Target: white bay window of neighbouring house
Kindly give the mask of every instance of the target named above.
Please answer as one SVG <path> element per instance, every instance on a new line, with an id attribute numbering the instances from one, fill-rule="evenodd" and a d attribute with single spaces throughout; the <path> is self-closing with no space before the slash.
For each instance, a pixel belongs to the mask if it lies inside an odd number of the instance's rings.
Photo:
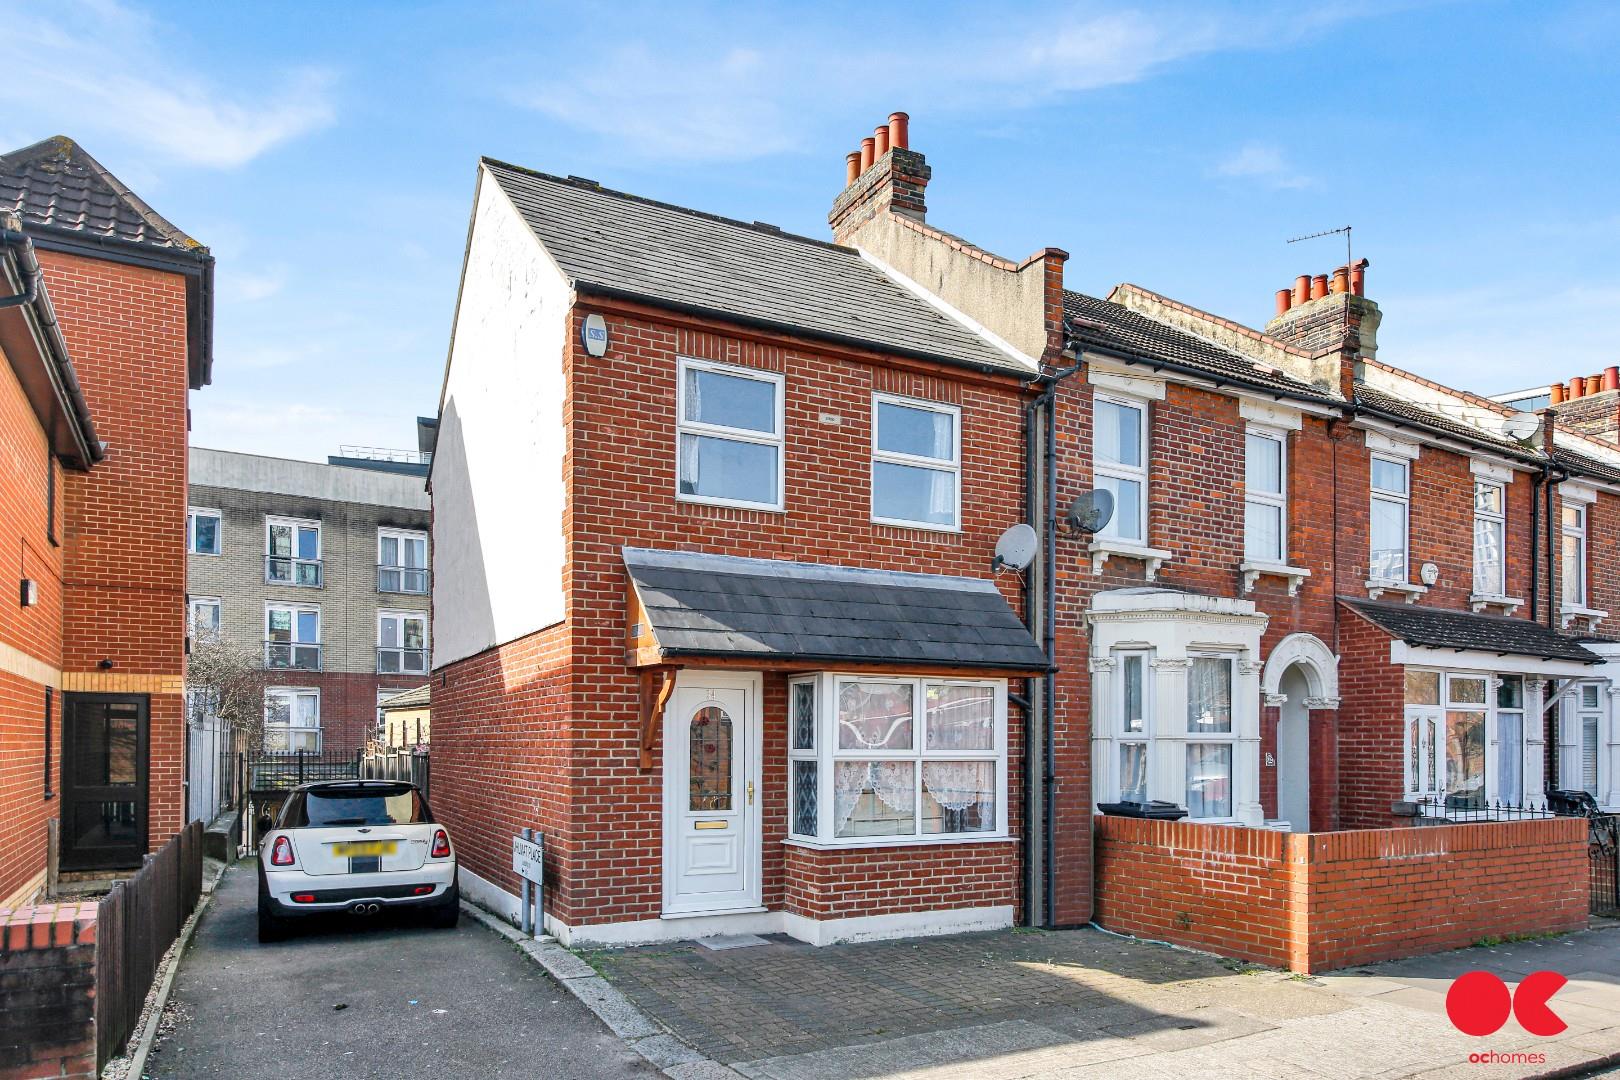
<path id="1" fill-rule="evenodd" d="M 682 359 L 679 364 L 677 415 L 677 494 L 683 500 L 779 510 L 782 503 L 783 379 L 776 373 Z"/>
<path id="2" fill-rule="evenodd" d="M 873 411 L 872 517 L 879 522 L 954 530 L 959 524 L 960 480 L 959 411 L 953 406 L 877 394 Z"/>
<path id="3" fill-rule="evenodd" d="M 789 830 L 794 838 L 836 846 L 994 836 L 1006 834 L 1006 694 L 1004 682 L 822 675 L 792 682 L 789 698 Z"/>
<path id="4" fill-rule="evenodd" d="M 1186 752 L 1186 804 L 1190 818 L 1224 818 L 1232 816 L 1233 740 L 1233 661 L 1230 657 L 1195 656 L 1190 658 L 1188 668 L 1188 733 L 1195 741 L 1189 741 Z"/>
<path id="5" fill-rule="evenodd" d="M 1096 488 L 1108 491 L 1114 501 L 1113 515 L 1101 531 L 1100 536 L 1138 543 L 1146 541 L 1147 465 L 1146 457 L 1147 407 L 1145 402 L 1099 397 L 1094 398 L 1094 471 Z"/>

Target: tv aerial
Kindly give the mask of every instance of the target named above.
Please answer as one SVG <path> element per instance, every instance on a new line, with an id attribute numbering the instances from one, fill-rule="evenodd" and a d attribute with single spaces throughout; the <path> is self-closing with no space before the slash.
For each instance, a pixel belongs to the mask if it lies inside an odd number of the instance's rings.
<path id="1" fill-rule="evenodd" d="M 1027 523 L 1018 523 L 1009 527 L 998 540 L 992 565 L 992 573 L 998 572 L 1005 566 L 1021 572 L 1031 564 L 1038 550 L 1039 543 L 1036 531 Z"/>
<path id="2" fill-rule="evenodd" d="M 1113 517 L 1115 502 L 1111 492 L 1101 489 L 1084 491 L 1073 499 L 1067 511 L 1066 520 L 1072 531 L 1088 534 L 1094 534 L 1102 530 Z"/>

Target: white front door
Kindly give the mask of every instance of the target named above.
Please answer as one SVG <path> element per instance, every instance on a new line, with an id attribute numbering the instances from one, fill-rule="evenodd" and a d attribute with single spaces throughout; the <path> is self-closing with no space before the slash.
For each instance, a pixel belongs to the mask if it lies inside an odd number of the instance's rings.
<path id="1" fill-rule="evenodd" d="M 665 914 L 706 914 L 760 907 L 760 841 L 757 790 L 759 778 L 760 678 L 756 675 L 729 673 L 682 673 L 665 711 L 663 752 L 665 784 Z"/>

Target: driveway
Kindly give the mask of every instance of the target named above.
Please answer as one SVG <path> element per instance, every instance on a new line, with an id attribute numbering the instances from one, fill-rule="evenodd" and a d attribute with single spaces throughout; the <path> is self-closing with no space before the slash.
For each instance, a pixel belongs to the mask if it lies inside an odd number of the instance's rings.
<path id="1" fill-rule="evenodd" d="M 375 1078 L 527 1077 L 586 1078 L 653 1077 L 657 1071 L 630 1050 L 565 989 L 509 943 L 467 918 L 454 931 L 430 930 L 405 921 L 362 924 L 336 920 L 281 943 L 260 946 L 256 939 L 256 881 L 254 863 L 244 861 L 226 872 L 179 968 L 169 1009 L 173 1025 L 148 1058 L 147 1076 L 164 1080 L 202 1077 L 238 1080 L 327 1080 L 333 1076 Z"/>

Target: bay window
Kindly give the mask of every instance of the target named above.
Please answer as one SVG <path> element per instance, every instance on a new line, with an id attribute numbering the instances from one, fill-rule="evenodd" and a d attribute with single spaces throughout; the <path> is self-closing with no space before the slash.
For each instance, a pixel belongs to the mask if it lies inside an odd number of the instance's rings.
<path id="1" fill-rule="evenodd" d="M 1603 684 L 1595 682 L 1582 682 L 1566 695 L 1563 706 L 1565 714 L 1561 730 L 1559 762 L 1561 786 L 1567 789 L 1584 791 L 1598 796 L 1598 771 L 1604 711 L 1603 706 Z"/>
<path id="2" fill-rule="evenodd" d="M 1287 516 L 1286 443 L 1281 432 L 1251 427 L 1246 436 L 1245 459 L 1245 558 L 1256 562 L 1282 564 L 1287 562 Z"/>
<path id="3" fill-rule="evenodd" d="M 1524 675 L 1493 675 L 1480 672 L 1452 672 L 1407 668 L 1405 672 L 1405 709 L 1404 786 L 1408 797 L 1442 804 L 1446 810 L 1481 810 L 1495 803 L 1521 807 L 1528 796 L 1525 781 L 1526 724 Z"/>
<path id="4" fill-rule="evenodd" d="M 793 681 L 789 695 L 789 833 L 798 839 L 835 846 L 1006 836 L 1006 690 L 1004 680 L 972 681 L 901 677 L 859 677 L 828 674 Z"/>
<path id="5" fill-rule="evenodd" d="M 1370 534 L 1369 576 L 1373 581 L 1405 583 L 1408 577 L 1409 462 L 1393 457 L 1375 454 L 1371 457 L 1369 530 Z"/>
<path id="6" fill-rule="evenodd" d="M 1148 489 L 1147 449 L 1147 402 L 1123 397 L 1109 397 L 1099 394 L 1094 398 L 1093 415 L 1094 439 L 1094 481 L 1097 488 L 1108 491 L 1114 500 L 1114 513 L 1099 536 L 1142 544 L 1146 544 Z"/>
<path id="7" fill-rule="evenodd" d="M 1474 593 L 1488 596 L 1501 596 L 1505 594 L 1504 536 L 1505 532 L 1504 485 L 1492 480 L 1476 479 L 1474 487 Z"/>
<path id="8" fill-rule="evenodd" d="M 1143 803 L 1149 801 L 1149 783 L 1148 684 L 1147 675 L 1149 654 L 1141 651 L 1116 653 L 1116 669 L 1119 674 L 1118 693 L 1119 801 Z"/>
<path id="9" fill-rule="evenodd" d="M 872 483 L 872 520 L 891 524 L 953 530 L 960 526 L 960 410 L 955 406 L 879 394 L 873 397 Z"/>
<path id="10" fill-rule="evenodd" d="M 677 404 L 677 498 L 688 501 L 776 510 L 782 509 L 784 403 L 782 374 L 684 358 L 678 361 Z"/>
<path id="11" fill-rule="evenodd" d="M 1445 747 L 1445 800 L 1448 808 L 1479 809 L 1486 805 L 1486 734 L 1487 676 L 1448 675 L 1446 679 L 1447 695 Z"/>
<path id="12" fill-rule="evenodd" d="M 1501 676 L 1497 686 L 1497 801 L 1513 806 L 1524 805 L 1524 680 L 1522 676 Z"/>
<path id="13" fill-rule="evenodd" d="M 1192 655 L 1189 659 L 1188 669 L 1187 730 L 1192 739 L 1186 746 L 1186 804 L 1189 818 L 1228 818 L 1232 816 L 1233 744 L 1233 659 L 1225 656 Z"/>

